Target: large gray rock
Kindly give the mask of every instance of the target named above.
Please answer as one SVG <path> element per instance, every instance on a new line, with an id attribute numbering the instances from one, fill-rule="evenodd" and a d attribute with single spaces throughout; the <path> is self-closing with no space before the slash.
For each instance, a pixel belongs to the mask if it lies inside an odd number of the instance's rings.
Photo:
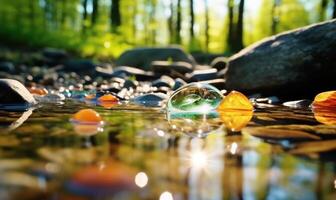
<path id="1" fill-rule="evenodd" d="M 150 70 L 151 66 L 152 61 L 181 61 L 189 63 L 193 65 L 194 66 L 195 65 L 195 61 L 193 57 L 192 56 L 188 54 L 180 48 L 176 47 L 167 47 L 163 48 L 137 48 L 129 50 L 123 53 L 116 61 L 116 66 L 130 66 L 140 68 L 146 70 Z"/>
<path id="2" fill-rule="evenodd" d="M 35 99 L 34 98 L 30 92 L 26 89 L 24 85 L 19 82 L 19 81 L 11 79 L 0 79 L 0 109 L 11 110 L 25 110 L 36 103 Z"/>
<path id="3" fill-rule="evenodd" d="M 244 49 L 240 52 L 230 58 L 227 72 L 225 75 L 227 88 L 232 89 L 249 92 L 276 93 L 286 93 L 291 94 L 296 93 L 300 94 L 307 93 L 313 94 L 319 91 L 335 88 L 336 56 L 336 20 L 332 20 L 325 22 L 309 26 L 267 38 L 264 40 Z"/>

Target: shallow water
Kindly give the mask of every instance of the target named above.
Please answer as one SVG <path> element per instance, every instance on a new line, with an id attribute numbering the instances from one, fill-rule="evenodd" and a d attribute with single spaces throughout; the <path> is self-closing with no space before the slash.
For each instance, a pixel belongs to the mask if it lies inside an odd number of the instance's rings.
<path id="1" fill-rule="evenodd" d="M 45 104 L 26 114 L 0 111 L 0 199 L 159 199 L 163 200 L 192 199 L 336 199 L 336 164 L 335 160 L 336 140 L 336 125 L 326 125 L 336 119 L 331 116 L 316 119 L 310 110 L 295 110 L 283 107 L 260 105 L 251 116 L 237 114 L 225 116 L 220 114 L 200 117 L 167 119 L 164 110 L 132 106 L 112 106 L 108 109 L 102 107 L 67 101 L 65 104 Z M 85 127 L 75 127 L 69 120 L 72 114 L 84 107 L 91 107 L 100 113 L 106 123 L 102 130 L 95 130 Z M 249 124 L 244 128 L 238 124 L 245 124 Z M 234 126 L 236 131 L 229 130 Z M 103 171 L 103 177 L 99 172 Z"/>

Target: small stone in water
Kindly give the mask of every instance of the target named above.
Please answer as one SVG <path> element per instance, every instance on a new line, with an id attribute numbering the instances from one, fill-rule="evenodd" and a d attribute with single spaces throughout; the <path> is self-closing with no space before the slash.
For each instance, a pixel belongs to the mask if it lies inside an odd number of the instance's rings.
<path id="1" fill-rule="evenodd" d="M 245 95 L 237 91 L 232 91 L 223 99 L 219 106 L 217 110 L 219 111 L 226 110 L 253 110 L 253 105 Z"/>
<path id="2" fill-rule="evenodd" d="M 45 88 L 40 88 L 32 87 L 28 89 L 31 94 L 33 94 L 43 96 L 49 93 L 48 92 Z"/>
<path id="3" fill-rule="evenodd" d="M 110 94 L 105 94 L 107 95 L 104 95 L 98 98 L 98 101 L 103 102 L 118 102 L 118 98 Z"/>
<path id="4" fill-rule="evenodd" d="M 103 122 L 103 121 L 100 115 L 95 111 L 91 109 L 83 109 L 74 114 L 74 115 L 72 119 L 74 122 L 86 124 L 102 124 Z"/>
<path id="5" fill-rule="evenodd" d="M 316 109 L 336 109 L 336 91 L 329 91 L 327 92 L 323 92 L 317 95 L 314 100 L 313 103 L 313 108 Z"/>
<path id="6" fill-rule="evenodd" d="M 167 108 L 167 112 L 182 112 L 203 113 L 207 113 L 215 110 L 220 103 L 223 97 L 220 91 L 216 88 L 208 84 L 198 83 L 193 83 L 186 85 L 172 94 L 168 101 Z"/>

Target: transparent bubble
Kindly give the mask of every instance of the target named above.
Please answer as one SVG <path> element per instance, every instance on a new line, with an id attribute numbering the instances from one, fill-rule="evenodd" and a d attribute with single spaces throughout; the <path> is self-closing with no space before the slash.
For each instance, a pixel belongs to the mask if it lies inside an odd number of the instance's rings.
<path id="1" fill-rule="evenodd" d="M 196 83 L 193 83 L 186 85 L 172 94 L 168 101 L 167 106 L 167 113 L 189 113 L 191 114 L 202 113 L 204 114 L 214 112 L 217 107 L 220 103 L 223 97 L 220 91 L 216 88 L 208 84 Z"/>

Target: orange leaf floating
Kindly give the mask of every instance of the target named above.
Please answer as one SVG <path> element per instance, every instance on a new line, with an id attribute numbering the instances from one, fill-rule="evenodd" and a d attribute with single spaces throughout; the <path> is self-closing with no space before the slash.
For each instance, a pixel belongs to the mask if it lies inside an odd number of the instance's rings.
<path id="1" fill-rule="evenodd" d="M 31 94 L 39 95 L 43 96 L 49 93 L 48 92 L 45 88 L 40 88 L 32 87 L 28 89 Z"/>
<path id="2" fill-rule="evenodd" d="M 103 121 L 99 114 L 95 111 L 91 109 L 83 109 L 74 114 L 72 120 L 79 123 L 98 124 L 102 124 L 103 122 Z"/>
<path id="3" fill-rule="evenodd" d="M 318 94 L 315 98 L 313 102 L 313 106 L 314 110 L 317 109 L 336 109 L 336 91 L 330 91 L 326 92 L 323 92 Z"/>
<path id="4" fill-rule="evenodd" d="M 237 91 L 232 91 L 224 98 L 220 104 L 217 109 L 218 111 L 229 110 L 247 110 L 252 111 L 253 109 L 253 105 L 245 95 Z"/>
<path id="5" fill-rule="evenodd" d="M 231 110 L 227 111 L 219 111 L 220 117 L 220 118 L 227 128 L 234 132 L 239 131 L 245 127 L 250 121 L 251 120 L 253 115 L 253 111 L 245 110 L 238 110 L 232 111 L 234 110 Z"/>

